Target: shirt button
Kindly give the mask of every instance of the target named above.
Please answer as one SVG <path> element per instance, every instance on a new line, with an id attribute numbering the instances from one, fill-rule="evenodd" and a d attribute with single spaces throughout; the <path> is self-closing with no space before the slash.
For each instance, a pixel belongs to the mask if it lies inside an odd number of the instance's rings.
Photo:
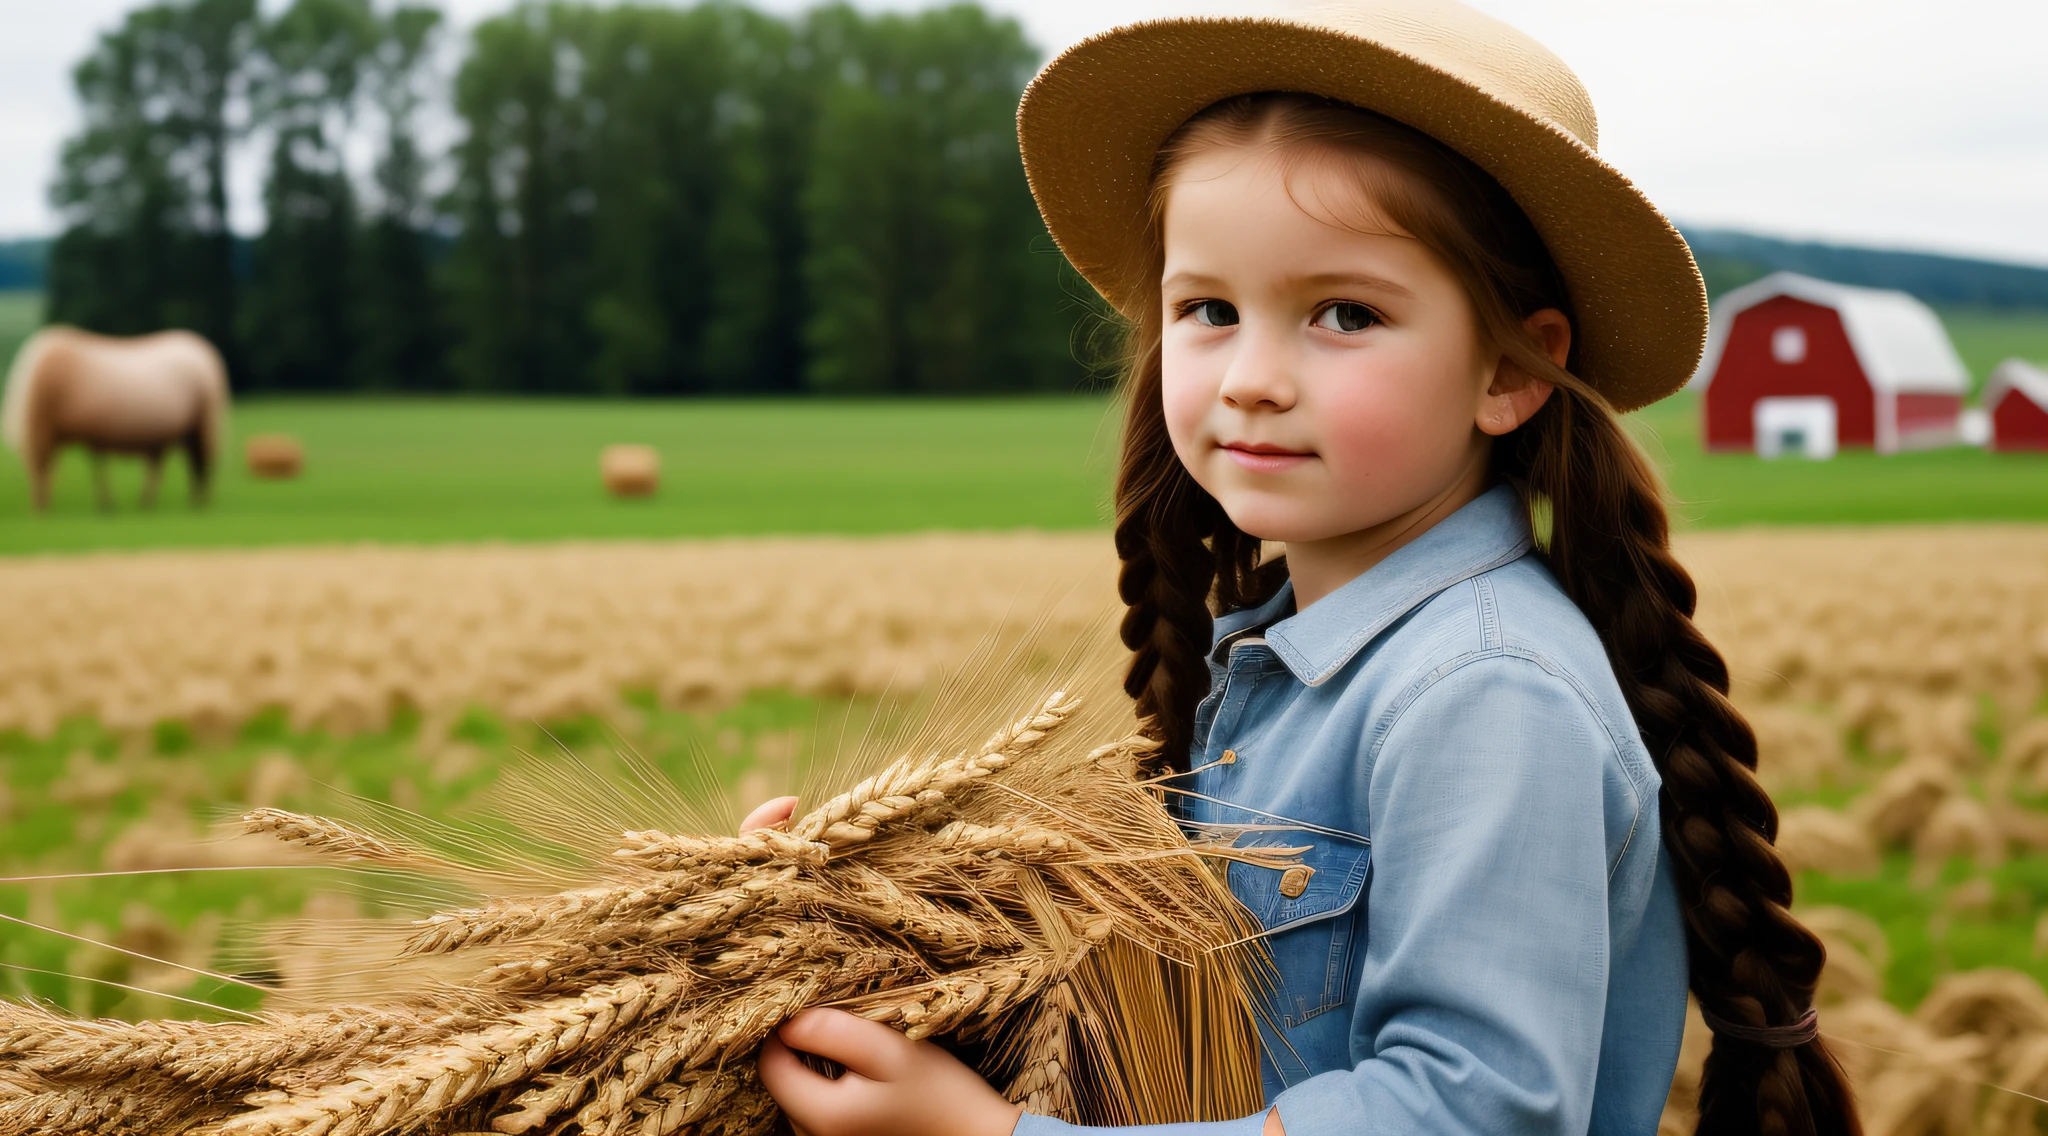
<path id="1" fill-rule="evenodd" d="M 1296 898 L 1303 894 L 1314 869 L 1306 866 L 1293 866 L 1283 872 L 1278 889 L 1281 894 L 1289 898 Z"/>
<path id="2" fill-rule="evenodd" d="M 1232 764 L 1236 762 L 1237 758 L 1237 752 L 1233 749 L 1225 749 L 1220 756 L 1219 761 L 1224 764 Z"/>

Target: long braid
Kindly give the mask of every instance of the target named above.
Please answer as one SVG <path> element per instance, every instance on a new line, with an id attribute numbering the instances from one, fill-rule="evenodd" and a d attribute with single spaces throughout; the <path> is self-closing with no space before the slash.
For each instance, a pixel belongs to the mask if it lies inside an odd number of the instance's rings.
<path id="1" fill-rule="evenodd" d="M 1792 1025 L 1810 1007 L 1826 954 L 1819 940 L 1791 915 L 1792 879 L 1775 850 L 1777 811 L 1754 775 L 1758 752 L 1753 731 L 1727 697 L 1730 676 L 1724 660 L 1693 623 L 1696 586 L 1672 554 L 1657 476 L 1610 412 L 1584 395 L 1560 385 L 1537 418 L 1501 442 L 1495 467 L 1518 487 L 1528 504 L 1548 503 L 1551 532 L 1542 555 L 1561 585 L 1599 632 L 1642 738 L 1661 775 L 1660 816 L 1686 920 L 1691 990 L 1707 1012 L 1740 1026 Z M 1717 1036 L 1701 1083 L 1699 1133 L 1780 1136 L 1843 1136 L 1860 1131 L 1843 1072 L 1822 1042 L 1775 1050 Z"/>
<path id="2" fill-rule="evenodd" d="M 1208 689 L 1211 677 L 1205 660 L 1213 621 L 1207 602 L 1216 574 L 1216 557 L 1202 539 L 1205 530 L 1213 530 L 1220 508 L 1193 480 L 1175 456 L 1162 419 L 1146 410 L 1159 401 L 1157 349 L 1134 371 L 1116 492 L 1115 544 L 1121 563 L 1117 590 L 1127 609 L 1120 625 L 1120 639 L 1134 653 L 1124 681 L 1146 730 L 1162 742 L 1158 760 L 1175 771 L 1188 769 L 1194 710 Z"/>
<path id="3" fill-rule="evenodd" d="M 1285 579 L 1284 561 L 1259 562 L 1261 542 L 1238 529 L 1177 459 L 1159 411 L 1159 355 L 1156 347 L 1131 369 L 1123 448 L 1116 490 L 1115 544 L 1121 563 L 1117 590 L 1126 607 L 1119 638 L 1134 653 L 1124 681 L 1147 731 L 1163 742 L 1157 761 L 1176 771 L 1189 769 L 1195 708 L 1211 687 L 1211 675 L 1206 659 L 1213 633 L 1212 607 L 1230 610 L 1269 599 Z"/>

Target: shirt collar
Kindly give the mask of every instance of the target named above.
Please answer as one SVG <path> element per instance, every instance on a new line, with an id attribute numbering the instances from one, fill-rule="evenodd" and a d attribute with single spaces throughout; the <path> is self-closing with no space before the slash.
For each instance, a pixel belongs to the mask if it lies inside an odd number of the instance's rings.
<path id="1" fill-rule="evenodd" d="M 1497 484 L 1373 566 L 1306 609 L 1273 622 L 1264 633 L 1269 646 L 1300 682 L 1313 687 L 1329 680 L 1365 646 L 1398 619 L 1448 587 L 1522 557 L 1534 546 L 1529 520 L 1518 495 L 1509 486 Z M 1252 629 L 1293 607 L 1291 580 L 1264 606 L 1218 619 L 1219 631 Z"/>

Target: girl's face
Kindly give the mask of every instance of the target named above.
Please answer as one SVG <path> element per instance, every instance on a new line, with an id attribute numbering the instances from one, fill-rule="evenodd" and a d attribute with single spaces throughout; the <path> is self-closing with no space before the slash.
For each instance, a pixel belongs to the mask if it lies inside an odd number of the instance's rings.
<path id="1" fill-rule="evenodd" d="M 1216 146 L 1189 157 L 1168 189 L 1163 230 L 1163 391 L 1165 423 L 1180 460 L 1240 529 L 1254 536 L 1293 544 L 1331 540 L 1428 511 L 1462 488 L 1483 487 L 1489 435 L 1517 426 L 1526 413 L 1505 424 L 1495 382 L 1502 355 L 1485 349 L 1473 305 L 1453 272 L 1422 243 L 1375 214 L 1335 160 L 1302 162 L 1289 176 L 1268 151 Z"/>

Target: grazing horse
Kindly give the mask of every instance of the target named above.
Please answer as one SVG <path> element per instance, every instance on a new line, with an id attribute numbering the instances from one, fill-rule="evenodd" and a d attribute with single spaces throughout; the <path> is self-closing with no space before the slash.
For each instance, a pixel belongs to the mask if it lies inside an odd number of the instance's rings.
<path id="1" fill-rule="evenodd" d="M 187 457 L 193 505 L 203 504 L 223 438 L 228 395 L 225 366 L 210 342 L 189 331 L 175 330 L 133 337 L 108 337 L 54 324 L 35 333 L 20 349 L 9 372 L 0 418 L 0 432 L 29 468 L 35 509 L 47 509 L 54 458 L 65 444 L 84 445 L 93 454 L 96 491 L 102 509 L 113 507 L 104 469 L 108 454 L 137 454 L 148 464 L 141 504 L 154 504 L 165 450 L 180 447 Z"/>

